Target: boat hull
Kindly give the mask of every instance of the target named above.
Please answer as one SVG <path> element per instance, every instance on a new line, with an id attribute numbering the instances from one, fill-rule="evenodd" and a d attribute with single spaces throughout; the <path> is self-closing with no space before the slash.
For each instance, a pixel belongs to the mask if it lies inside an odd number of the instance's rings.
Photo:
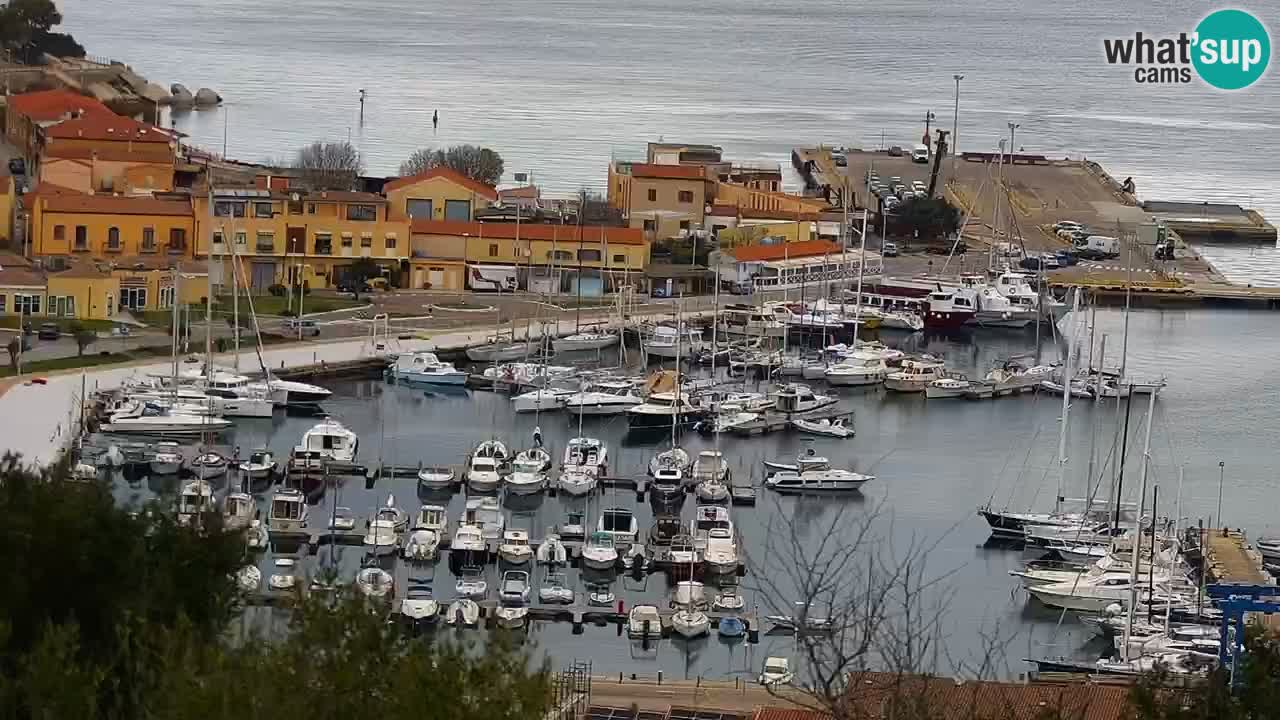
<path id="1" fill-rule="evenodd" d="M 975 313 L 971 311 L 943 310 L 927 310 L 924 315 L 924 325 L 925 329 L 948 330 L 962 329 L 974 319 Z"/>
<path id="2" fill-rule="evenodd" d="M 450 373 L 425 373 L 399 372 L 394 374 L 394 378 L 399 381 L 421 384 L 460 386 L 465 384 L 468 375 L 460 370 Z"/>
<path id="3" fill-rule="evenodd" d="M 828 373 L 824 376 L 828 384 L 834 386 L 845 387 L 868 386 L 877 385 L 885 381 L 885 373 L 881 372 L 869 372 L 867 373 L 848 374 L 844 373 Z"/>
<path id="4" fill-rule="evenodd" d="M 611 416 L 621 414 L 641 403 L 636 400 L 616 403 L 585 403 L 573 405 L 565 404 L 565 409 L 570 413 L 588 416 Z"/>
<path id="5" fill-rule="evenodd" d="M 924 391 L 931 380 L 921 379 L 906 379 L 887 377 L 884 382 L 885 388 L 894 392 L 909 393 L 918 393 Z"/>
<path id="6" fill-rule="evenodd" d="M 672 426 L 672 414 L 628 413 L 628 425 L 631 430 L 654 430 L 665 429 L 669 430 Z M 676 424 L 682 426 L 688 425 L 698 421 L 699 415 L 691 413 L 681 413 L 676 416 Z"/>
<path id="7" fill-rule="evenodd" d="M 604 337 L 588 339 L 580 339 L 566 338 L 553 341 L 553 347 L 556 352 L 569 352 L 601 349 L 617 345 L 618 339 L 616 335 L 610 335 Z"/>

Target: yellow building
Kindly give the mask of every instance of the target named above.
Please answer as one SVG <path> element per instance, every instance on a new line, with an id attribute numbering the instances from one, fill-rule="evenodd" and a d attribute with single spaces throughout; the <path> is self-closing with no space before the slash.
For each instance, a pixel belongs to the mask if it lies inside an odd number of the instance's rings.
<path id="1" fill-rule="evenodd" d="M 87 194 L 95 192 L 125 194 L 146 194 L 171 191 L 174 187 L 174 160 L 171 154 L 164 151 L 105 149 L 98 150 L 57 146 L 49 148 L 43 157 L 39 169 L 39 182 L 51 183 Z"/>
<path id="2" fill-rule="evenodd" d="M 731 183 L 719 183 L 716 188 L 714 202 L 721 205 L 735 206 L 745 213 L 753 211 L 807 213 L 819 213 L 829 208 L 829 204 L 824 200 L 817 198 L 811 198 L 785 193 L 768 191 Z"/>
<path id="3" fill-rule="evenodd" d="M 16 189 L 11 176 L 0 177 L 0 241 L 7 246 L 14 235 L 13 231 L 14 225 L 14 216 L 16 200 Z"/>
<path id="4" fill-rule="evenodd" d="M 109 320 L 115 316 L 120 295 L 120 280 L 111 273 L 91 266 L 75 267 L 59 272 L 52 272 L 47 275 L 47 295 L 45 312 L 48 317 L 103 320 Z"/>
<path id="5" fill-rule="evenodd" d="M 0 316 L 29 315 L 43 315 L 46 306 L 45 299 L 47 284 L 42 273 L 26 264 L 20 256 L 0 258 Z"/>
<path id="6" fill-rule="evenodd" d="M 667 165 L 615 162 L 610 165 L 607 201 L 620 210 L 632 228 L 643 229 L 648 240 L 659 240 L 677 236 L 681 232 L 703 227 L 706 206 L 714 199 L 716 182 L 702 165 Z"/>
<path id="7" fill-rule="evenodd" d="M 172 310 L 175 295 L 174 282 L 174 265 L 181 269 L 177 290 L 177 300 L 180 305 L 202 305 L 208 294 L 209 280 L 205 263 L 199 261 L 185 260 L 175 263 L 159 257 L 139 257 L 135 258 L 122 258 L 110 265 L 111 275 L 119 281 L 119 289 L 115 305 L 117 312 L 124 310 L 135 312 Z"/>
<path id="8" fill-rule="evenodd" d="M 474 219 L 476 211 L 497 200 L 498 194 L 495 188 L 477 181 L 449 168 L 438 167 L 419 174 L 390 181 L 382 188 L 389 204 L 389 216 L 398 220 L 440 220 L 468 222 Z"/>
<path id="9" fill-rule="evenodd" d="M 717 248 L 724 249 L 760 243 L 765 237 L 778 239 L 782 242 L 791 243 L 821 239 L 818 221 L 797 221 L 795 222 L 774 222 L 759 224 L 742 224 L 736 227 L 719 230 L 717 234 Z"/>
<path id="10" fill-rule="evenodd" d="M 93 257 L 127 256 L 153 254 L 176 256 L 191 256 L 194 225 L 190 202 L 183 200 L 41 192 L 30 194 L 30 215 L 28 237 L 33 255 L 39 256 L 84 254 Z"/>

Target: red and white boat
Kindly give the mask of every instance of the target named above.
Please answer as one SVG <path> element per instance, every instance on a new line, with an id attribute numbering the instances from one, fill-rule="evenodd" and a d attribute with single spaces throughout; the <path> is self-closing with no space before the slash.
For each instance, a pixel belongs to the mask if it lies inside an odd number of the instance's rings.
<path id="1" fill-rule="evenodd" d="M 962 328 L 976 319 L 978 307 L 977 302 L 977 294 L 972 288 L 962 287 L 955 287 L 935 290 L 929 293 L 926 299 L 923 316 L 925 328 L 945 330 Z"/>

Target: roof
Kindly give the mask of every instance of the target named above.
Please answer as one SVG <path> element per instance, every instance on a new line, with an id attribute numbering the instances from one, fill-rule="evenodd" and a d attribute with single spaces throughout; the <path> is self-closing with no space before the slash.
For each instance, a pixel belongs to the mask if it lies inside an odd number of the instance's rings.
<path id="1" fill-rule="evenodd" d="M 728 250 L 737 262 L 766 262 L 790 258 L 805 257 L 828 254 L 838 254 L 842 251 L 840 245 L 829 241 L 821 240 L 806 240 L 804 241 L 767 245 L 761 244 L 738 247 Z"/>
<path id="2" fill-rule="evenodd" d="M 350 202 L 383 204 L 387 203 L 387 199 L 381 195 L 374 193 L 354 191 L 327 190 L 329 191 L 313 191 L 306 194 L 301 200 L 309 202 Z"/>
<path id="3" fill-rule="evenodd" d="M 636 178 L 669 179 L 702 180 L 706 179 L 706 171 L 704 166 L 698 165 L 665 165 L 636 163 L 631 165 L 631 175 Z"/>
<path id="4" fill-rule="evenodd" d="M 109 146 L 100 148 L 71 147 L 55 142 L 47 146 L 43 153 L 47 159 L 65 159 L 84 160 L 93 159 L 116 162 L 163 163 L 172 165 L 175 161 L 174 153 L 167 147 L 160 149 L 148 141 L 135 148 Z"/>
<path id="5" fill-rule="evenodd" d="M 207 265 L 205 261 L 182 258 L 167 257 L 161 254 L 149 254 L 134 256 L 113 256 L 108 263 L 113 271 L 119 273 L 141 272 L 153 270 L 169 270 L 176 262 L 184 275 L 203 275 L 207 273 Z"/>
<path id="6" fill-rule="evenodd" d="M 428 220 L 414 220 L 411 225 L 412 234 L 423 234 L 461 236 L 465 234 L 475 237 L 502 239 L 514 239 L 518 236 L 522 240 L 538 240 L 560 242 L 571 244 L 581 242 L 638 245 L 646 243 L 642 229 L 607 226 L 585 226 L 535 223 L 488 223 Z"/>
<path id="7" fill-rule="evenodd" d="M 476 194 L 491 200 L 496 200 L 498 196 L 497 190 L 492 186 L 475 180 L 451 168 L 445 167 L 436 167 L 415 175 L 399 178 L 387 182 L 383 187 L 383 193 L 411 186 L 415 184 L 437 178 L 441 178 L 453 183 L 467 188 Z"/>
<path id="8" fill-rule="evenodd" d="M 724 217 L 740 217 L 744 220 L 755 219 L 788 220 L 796 221 L 807 220 L 820 220 L 820 213 L 812 212 L 801 212 L 785 210 L 764 210 L 747 208 L 726 204 L 714 204 L 709 215 Z"/>
<path id="9" fill-rule="evenodd" d="M 685 278 L 708 277 L 714 275 L 714 272 L 702 266 L 693 266 L 682 264 L 652 263 L 645 268 L 645 276 L 652 278 Z"/>
<path id="10" fill-rule="evenodd" d="M 7 100 L 7 106 L 10 112 L 16 112 L 36 122 L 51 121 L 76 113 L 95 113 L 109 115 L 115 115 L 103 104 L 94 98 L 77 94 L 66 90 L 59 89 L 33 92 L 10 96 Z"/>
<path id="11" fill-rule="evenodd" d="M 43 212 L 170 216 L 192 216 L 192 209 L 189 202 L 174 200 L 163 200 L 147 197 L 134 197 L 103 195 L 69 195 L 61 194 L 43 195 Z"/>
<path id="12" fill-rule="evenodd" d="M 103 279 L 111 277 L 111 273 L 107 270 L 102 269 L 91 264 L 84 264 L 70 267 L 65 270 L 54 272 L 49 274 L 48 279 L 67 278 Z"/>
<path id="13" fill-rule="evenodd" d="M 114 114 L 106 115 L 93 113 L 76 118 L 66 120 L 46 128 L 44 132 L 46 138 L 51 140 L 48 145 L 53 147 L 58 139 L 79 139 L 105 141 L 130 141 L 136 143 L 162 143 L 167 144 L 174 139 L 169 133 L 152 125 Z"/>
<path id="14" fill-rule="evenodd" d="M 46 283 L 43 275 L 38 271 L 28 267 L 12 266 L 6 266 L 0 265 L 0 287 L 45 287 Z"/>

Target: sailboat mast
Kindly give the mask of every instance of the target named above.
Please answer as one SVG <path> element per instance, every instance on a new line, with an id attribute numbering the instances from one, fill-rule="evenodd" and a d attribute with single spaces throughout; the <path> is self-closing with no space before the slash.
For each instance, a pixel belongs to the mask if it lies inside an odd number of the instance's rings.
<path id="1" fill-rule="evenodd" d="M 210 180 L 208 187 L 209 232 L 206 272 L 206 281 L 207 287 L 205 307 L 206 308 L 205 371 L 206 382 L 211 384 L 213 362 L 212 355 L 212 340 L 211 336 L 212 322 L 213 285 L 212 280 L 212 250 L 213 228 L 213 216 L 214 210 L 212 185 Z"/>
<path id="2" fill-rule="evenodd" d="M 1088 467 L 1088 477 L 1086 491 L 1090 488 L 1093 481 L 1096 461 L 1096 449 L 1097 427 L 1102 412 L 1101 399 L 1101 385 L 1100 380 L 1095 388 L 1090 437 L 1090 443 Z M 1104 366 L 1105 358 L 1106 334 L 1101 337 L 1099 352 L 1099 372 Z M 1098 484 L 1101 485 L 1101 475 L 1099 475 Z M 1087 493 L 1087 497 L 1092 497 L 1092 493 Z M 1101 371 L 1098 376 L 1101 377 Z"/>
<path id="3" fill-rule="evenodd" d="M 719 276 L 717 274 L 713 291 L 713 301 L 714 309 L 712 319 L 712 348 L 710 370 L 713 383 L 715 379 L 716 361 L 716 355 L 718 348 L 718 330 L 720 313 L 719 310 Z"/>
<path id="4" fill-rule="evenodd" d="M 180 296 L 179 290 L 181 274 L 180 261 L 175 260 L 172 273 L 173 292 L 172 313 L 172 329 L 173 333 L 172 340 L 172 391 L 175 402 L 178 388 L 178 365 L 179 331 L 179 305 L 178 300 Z"/>
<path id="5" fill-rule="evenodd" d="M 681 315 L 677 304 L 676 321 L 676 335 L 675 370 L 674 397 L 672 409 L 672 448 L 676 448 L 678 418 L 679 414 L 680 393 L 681 381 L 680 375 L 681 347 L 683 339 L 682 332 Z M 683 295 L 682 292 L 678 302 L 682 302 Z"/>
<path id="6" fill-rule="evenodd" d="M 236 372 L 240 371 L 240 331 L 238 309 L 238 275 L 239 261 L 236 252 L 235 232 L 233 222 L 232 231 L 231 255 L 232 259 L 233 321 L 234 347 L 233 365 Z"/>
<path id="7" fill-rule="evenodd" d="M 859 267 L 856 288 L 855 313 L 855 331 L 853 341 L 853 348 L 857 348 L 858 340 L 857 331 L 860 327 L 860 315 L 862 300 L 862 294 L 864 273 L 866 254 L 866 239 L 868 215 L 868 210 L 864 208 L 861 231 L 859 258 Z"/>
<path id="8" fill-rule="evenodd" d="M 1058 485 L 1055 500 L 1055 512 L 1060 511 L 1063 498 L 1063 484 L 1068 460 L 1066 452 L 1067 435 L 1069 424 L 1069 412 L 1071 395 L 1072 369 L 1072 354 L 1074 346 L 1076 328 L 1074 326 L 1067 340 L 1066 356 L 1063 368 L 1063 399 L 1058 451 L 1060 470 L 1058 477 Z M 1079 290 L 1073 294 L 1073 321 L 1079 305 Z"/>
<path id="9" fill-rule="evenodd" d="M 1127 660 L 1135 615 L 1137 595 L 1138 570 L 1140 562 L 1140 552 L 1142 528 L 1142 515 L 1147 486 L 1150 455 L 1150 444 L 1153 421 L 1155 398 L 1156 393 L 1152 392 L 1150 396 L 1145 434 L 1141 474 L 1138 514 L 1136 519 L 1130 577 L 1130 593 L 1124 637 L 1121 654 L 1123 659 Z M 1154 547 L 1154 515 L 1153 517 L 1153 549 Z"/>

